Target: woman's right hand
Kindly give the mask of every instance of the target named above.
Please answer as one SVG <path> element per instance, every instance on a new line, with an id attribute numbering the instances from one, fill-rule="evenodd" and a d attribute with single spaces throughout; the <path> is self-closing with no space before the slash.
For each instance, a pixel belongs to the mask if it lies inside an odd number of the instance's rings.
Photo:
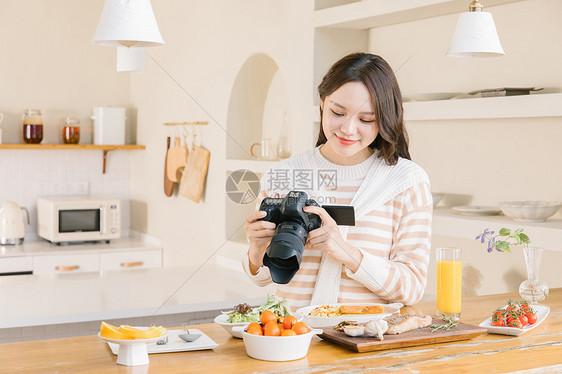
<path id="1" fill-rule="evenodd" d="M 258 269 L 263 266 L 263 258 L 267 248 L 275 232 L 276 224 L 272 222 L 259 220 L 266 216 L 266 212 L 262 211 L 258 211 L 249 214 L 245 217 L 246 221 L 245 228 L 246 235 L 250 243 L 250 246 L 248 254 L 251 272 L 255 275 Z"/>

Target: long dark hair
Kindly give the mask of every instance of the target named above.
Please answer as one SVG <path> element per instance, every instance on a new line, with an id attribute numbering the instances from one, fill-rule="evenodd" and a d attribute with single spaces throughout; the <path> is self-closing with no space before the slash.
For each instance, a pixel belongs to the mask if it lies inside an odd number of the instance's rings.
<path id="1" fill-rule="evenodd" d="M 397 80 L 389 64 L 381 56 L 365 53 L 354 53 L 346 56 L 335 63 L 324 77 L 318 88 L 319 97 L 322 101 L 344 84 L 350 82 L 362 82 L 370 92 L 371 100 L 375 113 L 375 117 L 378 128 L 379 134 L 369 146 L 374 150 L 379 150 L 379 157 L 383 157 L 388 165 L 395 165 L 399 157 L 411 159 L 408 147 L 408 135 L 403 120 L 403 114 L 402 97 Z M 321 105 L 320 110 L 320 129 L 316 147 L 326 143 L 327 139 L 322 127 L 322 120 L 323 110 Z"/>

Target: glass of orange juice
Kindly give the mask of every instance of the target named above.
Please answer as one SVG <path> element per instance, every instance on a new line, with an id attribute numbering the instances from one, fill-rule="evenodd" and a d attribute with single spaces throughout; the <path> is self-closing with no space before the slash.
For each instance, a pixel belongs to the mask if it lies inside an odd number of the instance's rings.
<path id="1" fill-rule="evenodd" d="M 445 315 L 445 317 L 451 317 L 456 320 L 460 318 L 462 306 L 461 298 L 462 286 L 462 269 L 461 252 L 460 248 L 439 248 L 436 250 L 437 260 L 437 316 Z"/>

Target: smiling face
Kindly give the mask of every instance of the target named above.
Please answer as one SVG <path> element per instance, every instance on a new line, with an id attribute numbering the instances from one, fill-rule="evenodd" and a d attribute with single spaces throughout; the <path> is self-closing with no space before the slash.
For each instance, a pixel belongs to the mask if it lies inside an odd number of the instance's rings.
<path id="1" fill-rule="evenodd" d="M 324 157 L 330 162 L 341 165 L 354 165 L 367 159 L 373 153 L 369 146 L 375 139 L 379 133 L 370 93 L 366 86 L 360 82 L 349 82 L 344 84 L 323 100 L 321 106 L 323 111 L 322 120 L 322 128 L 327 140 L 320 150 Z"/>

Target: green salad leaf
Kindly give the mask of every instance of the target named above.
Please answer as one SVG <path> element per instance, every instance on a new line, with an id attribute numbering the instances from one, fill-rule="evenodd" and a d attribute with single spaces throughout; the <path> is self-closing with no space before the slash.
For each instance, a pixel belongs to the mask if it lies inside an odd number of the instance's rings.
<path id="1" fill-rule="evenodd" d="M 270 310 L 277 315 L 285 317 L 290 314 L 290 307 L 288 301 L 284 298 L 280 299 L 273 295 L 268 294 L 265 301 L 260 306 L 255 308 L 250 308 L 246 303 L 237 305 L 231 312 L 222 312 L 227 315 L 227 323 L 259 322 L 259 317 L 262 312 L 266 310 Z"/>

